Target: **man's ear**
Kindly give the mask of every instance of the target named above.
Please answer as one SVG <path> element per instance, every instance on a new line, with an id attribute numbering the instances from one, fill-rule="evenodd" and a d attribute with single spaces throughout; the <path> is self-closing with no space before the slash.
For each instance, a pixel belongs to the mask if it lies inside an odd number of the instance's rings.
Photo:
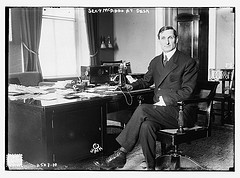
<path id="1" fill-rule="evenodd" d="M 176 45 L 178 42 L 178 36 L 176 39 Z"/>

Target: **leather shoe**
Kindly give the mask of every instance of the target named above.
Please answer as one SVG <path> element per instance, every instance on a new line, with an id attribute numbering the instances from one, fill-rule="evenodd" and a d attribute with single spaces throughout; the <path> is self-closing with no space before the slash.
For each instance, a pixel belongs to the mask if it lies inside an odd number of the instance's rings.
<path id="1" fill-rule="evenodd" d="M 153 167 L 147 167 L 147 168 L 148 171 L 152 171 L 156 169 Z"/>
<path id="2" fill-rule="evenodd" d="M 115 153 L 109 156 L 104 160 L 102 162 L 98 161 L 95 161 L 94 164 L 99 167 L 104 170 L 109 170 L 117 168 L 121 168 L 125 165 L 126 161 L 126 153 L 122 152 L 124 151 L 118 150 L 114 152 Z"/>

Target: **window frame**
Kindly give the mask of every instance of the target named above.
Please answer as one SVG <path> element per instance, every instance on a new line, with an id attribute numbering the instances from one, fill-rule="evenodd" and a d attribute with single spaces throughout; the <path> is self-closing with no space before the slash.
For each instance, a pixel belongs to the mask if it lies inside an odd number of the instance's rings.
<path id="1" fill-rule="evenodd" d="M 61 20 L 74 21 L 74 25 L 75 47 L 75 58 L 76 66 L 75 70 L 76 70 L 75 74 L 71 75 L 65 75 L 67 76 L 62 75 L 48 76 L 43 76 L 44 81 L 52 81 L 63 80 L 74 79 L 81 75 L 81 65 L 82 67 L 84 63 L 85 65 L 83 66 L 90 65 L 90 58 L 89 47 L 86 41 L 88 39 L 85 39 L 84 46 L 81 40 L 81 34 L 83 34 L 86 36 L 87 36 L 86 27 L 86 22 L 84 18 L 85 18 L 84 13 L 84 8 L 73 8 L 74 12 L 74 18 L 68 17 L 55 16 L 47 15 L 43 15 L 43 18 L 47 19 Z M 85 57 L 82 56 L 84 56 L 81 51 L 88 51 L 86 52 L 85 53 Z M 81 25 L 84 25 L 84 28 L 81 27 Z M 40 58 L 40 62 L 41 64 L 41 60 Z M 84 33 L 82 32 L 83 30 L 84 32 Z M 80 14 L 81 13 L 82 13 L 84 14 Z"/>

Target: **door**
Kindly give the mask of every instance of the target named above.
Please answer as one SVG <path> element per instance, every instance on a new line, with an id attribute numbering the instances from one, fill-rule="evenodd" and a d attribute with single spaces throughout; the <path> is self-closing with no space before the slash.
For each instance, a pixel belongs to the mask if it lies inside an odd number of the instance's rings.
<path id="1" fill-rule="evenodd" d="M 177 31 L 178 31 L 179 38 L 178 49 L 183 52 L 187 54 L 196 60 L 199 64 L 199 71 L 198 80 L 208 80 L 208 44 L 209 16 L 209 12 L 208 8 L 177 8 L 176 11 L 175 23 Z"/>

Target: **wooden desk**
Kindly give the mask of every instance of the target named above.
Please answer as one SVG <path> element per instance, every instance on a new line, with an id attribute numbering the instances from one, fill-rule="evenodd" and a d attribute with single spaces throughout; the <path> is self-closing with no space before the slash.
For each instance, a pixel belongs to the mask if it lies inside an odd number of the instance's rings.
<path id="1" fill-rule="evenodd" d="M 43 101 L 30 99 L 11 101 L 9 99 L 8 108 L 8 122 L 7 129 L 8 137 L 7 139 L 8 143 L 6 153 L 13 154 L 23 154 L 23 159 L 34 164 L 68 162 L 77 159 L 82 159 L 92 157 L 97 155 L 90 152 L 94 143 L 99 144 L 104 150 L 107 123 L 106 118 L 107 112 L 112 112 L 130 107 L 133 108 L 137 107 L 139 95 L 144 98 L 146 102 L 151 101 L 153 96 L 153 90 L 148 89 L 144 90 L 132 91 L 133 102 L 131 106 L 128 106 L 125 101 L 123 94 L 119 94 L 114 96 L 108 97 L 87 99 L 60 99 L 48 101 Z"/>
<path id="2" fill-rule="evenodd" d="M 9 110 L 8 125 L 8 149 L 6 153 L 23 154 L 23 159 L 35 164 L 46 163 L 63 162 L 76 159 L 77 158 L 85 158 L 95 156 L 95 154 L 90 153 L 94 143 L 101 145 L 103 145 L 104 128 L 106 121 L 106 106 L 107 98 L 99 98 L 95 99 L 85 100 L 76 99 L 68 100 L 66 99 L 50 101 L 43 101 L 28 99 L 24 101 L 9 101 L 9 105 L 8 112 Z"/>

